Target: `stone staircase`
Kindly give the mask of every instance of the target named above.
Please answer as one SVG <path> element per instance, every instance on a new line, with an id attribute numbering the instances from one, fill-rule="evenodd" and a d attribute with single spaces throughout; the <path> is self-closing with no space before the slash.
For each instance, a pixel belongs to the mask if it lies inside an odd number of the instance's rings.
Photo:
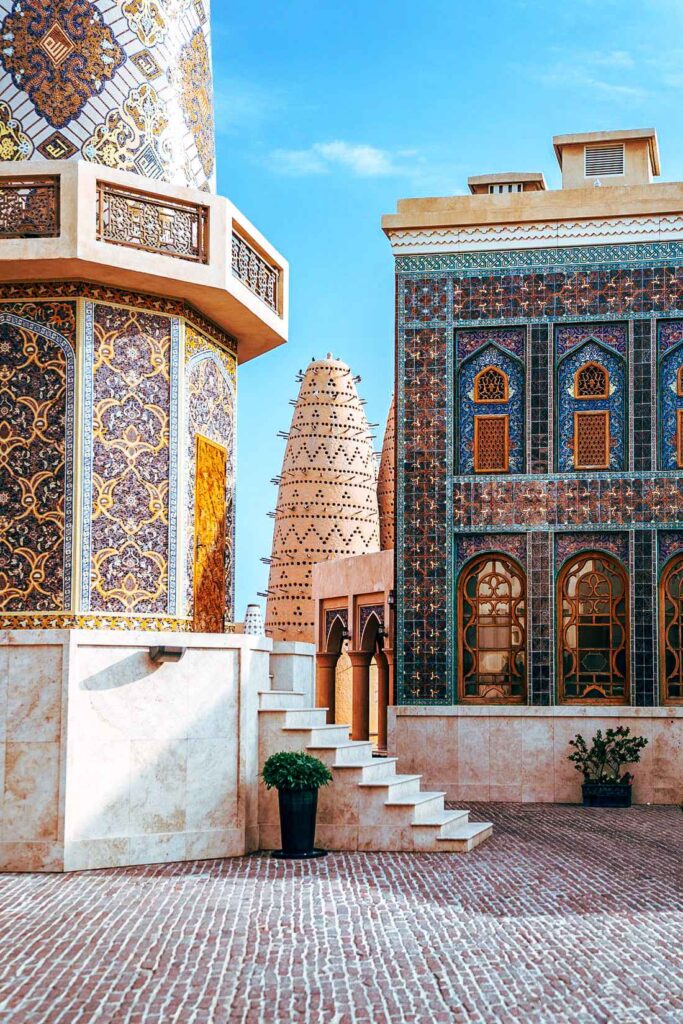
<path id="1" fill-rule="evenodd" d="M 260 692 L 259 725 L 259 766 L 276 751 L 304 751 L 324 761 L 332 771 L 333 782 L 319 791 L 316 844 L 330 850 L 469 852 L 491 835 L 492 823 L 469 822 L 469 811 L 444 809 L 444 792 L 421 792 L 419 775 L 401 775 L 396 772 L 397 758 L 391 757 L 373 758 L 371 742 L 350 741 L 348 726 L 326 724 L 327 709 L 308 707 L 304 693 L 281 690 Z M 276 792 L 259 785 L 259 844 L 261 849 L 275 849 L 280 847 L 279 815 Z"/>

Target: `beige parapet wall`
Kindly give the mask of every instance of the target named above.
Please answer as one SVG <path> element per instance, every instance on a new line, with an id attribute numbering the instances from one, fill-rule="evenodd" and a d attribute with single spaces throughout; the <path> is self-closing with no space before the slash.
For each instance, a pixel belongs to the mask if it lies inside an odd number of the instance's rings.
<path id="1" fill-rule="evenodd" d="M 399 772 L 422 774 L 425 788 L 446 792 L 447 801 L 551 802 L 570 803 L 581 801 L 581 776 L 568 760 L 569 740 L 579 732 L 588 740 L 600 729 L 628 725 L 632 734 L 646 737 L 649 741 L 638 764 L 631 768 L 635 778 L 633 797 L 636 803 L 674 804 L 683 802 L 683 708 L 587 707 L 411 707 L 389 707 L 389 751 L 398 757 Z"/>
<path id="2" fill-rule="evenodd" d="M 269 689 L 271 640 L 252 636 L 44 630 L 0 633 L 0 682 L 7 693 L 0 714 L 4 772 L 0 869 L 13 871 L 59 871 L 240 855 L 258 848 L 258 691 Z M 185 646 L 186 654 L 178 663 L 155 664 L 148 653 L 151 645 Z"/>

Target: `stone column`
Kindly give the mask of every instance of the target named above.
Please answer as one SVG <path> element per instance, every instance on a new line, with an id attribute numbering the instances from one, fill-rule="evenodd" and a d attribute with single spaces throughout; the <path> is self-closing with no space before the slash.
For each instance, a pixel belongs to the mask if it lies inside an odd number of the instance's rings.
<path id="1" fill-rule="evenodd" d="M 387 709 L 389 701 L 389 664 L 386 657 L 381 651 L 375 655 L 376 659 L 378 678 L 378 736 L 377 745 L 379 750 L 385 751 L 387 748 Z"/>
<path id="2" fill-rule="evenodd" d="M 339 653 L 316 653 L 316 707 L 327 707 L 327 724 L 334 724 L 335 718 L 335 671 Z"/>
<path id="3" fill-rule="evenodd" d="M 349 652 L 352 669 L 352 726 L 351 739 L 356 740 L 369 740 L 369 668 L 373 656 L 372 652 L 363 651 Z"/>
<path id="4" fill-rule="evenodd" d="M 392 706 L 397 703 L 397 698 L 395 682 L 394 665 L 394 651 L 392 646 L 388 648 L 384 648 L 383 652 L 388 668 L 388 699 L 387 703 Z"/>

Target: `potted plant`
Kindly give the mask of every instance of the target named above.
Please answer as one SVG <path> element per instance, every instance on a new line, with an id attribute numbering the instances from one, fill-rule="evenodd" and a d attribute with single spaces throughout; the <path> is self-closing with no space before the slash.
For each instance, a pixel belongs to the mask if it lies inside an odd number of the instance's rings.
<path id="1" fill-rule="evenodd" d="M 631 807 L 633 775 L 627 772 L 621 775 L 622 766 L 638 762 L 640 758 L 640 751 L 647 745 L 648 739 L 641 737 L 631 737 L 629 727 L 619 726 L 615 729 L 607 729 L 605 734 L 598 730 L 589 747 L 583 737 L 579 733 L 569 744 L 575 751 L 567 757 L 582 774 L 584 779 L 582 790 L 584 807 Z"/>
<path id="2" fill-rule="evenodd" d="M 270 756 L 263 765 L 262 777 L 267 789 L 276 788 L 278 792 L 282 849 L 273 853 L 274 857 L 284 859 L 303 859 L 324 856 L 326 851 L 314 848 L 318 789 L 332 781 L 332 775 L 328 767 L 318 758 L 300 752 L 279 752 Z"/>

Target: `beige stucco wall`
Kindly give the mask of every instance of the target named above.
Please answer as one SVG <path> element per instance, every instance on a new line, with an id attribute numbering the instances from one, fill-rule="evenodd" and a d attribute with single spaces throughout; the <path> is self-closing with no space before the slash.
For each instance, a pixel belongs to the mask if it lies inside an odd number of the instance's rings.
<path id="1" fill-rule="evenodd" d="M 313 598 L 315 607 L 315 637 L 321 641 L 321 618 L 327 601 L 332 607 L 348 607 L 349 623 L 354 625 L 357 611 L 356 599 L 361 598 L 370 598 L 374 593 L 379 595 L 378 601 L 385 603 L 385 623 L 389 626 L 390 618 L 387 600 L 393 586 L 394 574 L 394 550 L 385 550 L 322 562 L 313 566 L 312 575 Z"/>
<path id="2" fill-rule="evenodd" d="M 634 802 L 671 804 L 683 802 L 683 708 L 506 707 L 401 707 L 389 707 L 389 752 L 397 756 L 400 773 L 421 773 L 423 789 L 446 792 L 446 800 L 464 800 L 516 802 L 580 802 L 582 777 L 567 759 L 569 741 L 579 731 L 588 741 L 597 730 L 622 725 L 630 727 L 632 735 L 642 735 L 649 740 L 639 763 L 634 766 Z"/>
<path id="3" fill-rule="evenodd" d="M 630 139 L 624 143 L 624 175 L 609 175 L 586 177 L 584 160 L 586 142 L 562 146 L 562 187 L 566 189 L 593 187 L 594 182 L 598 177 L 603 187 L 623 185 L 640 185 L 651 181 L 651 169 L 648 139 Z M 620 140 L 607 139 L 606 144 L 618 144 Z"/>
<path id="4" fill-rule="evenodd" d="M 0 633 L 0 682 L 5 692 L 0 708 L 2 786 L 0 868 L 4 870 L 66 870 L 238 855 L 257 848 L 257 730 L 258 691 L 268 689 L 270 641 L 256 637 L 44 630 Z M 181 662 L 156 665 L 148 655 L 152 643 L 187 647 Z"/>

